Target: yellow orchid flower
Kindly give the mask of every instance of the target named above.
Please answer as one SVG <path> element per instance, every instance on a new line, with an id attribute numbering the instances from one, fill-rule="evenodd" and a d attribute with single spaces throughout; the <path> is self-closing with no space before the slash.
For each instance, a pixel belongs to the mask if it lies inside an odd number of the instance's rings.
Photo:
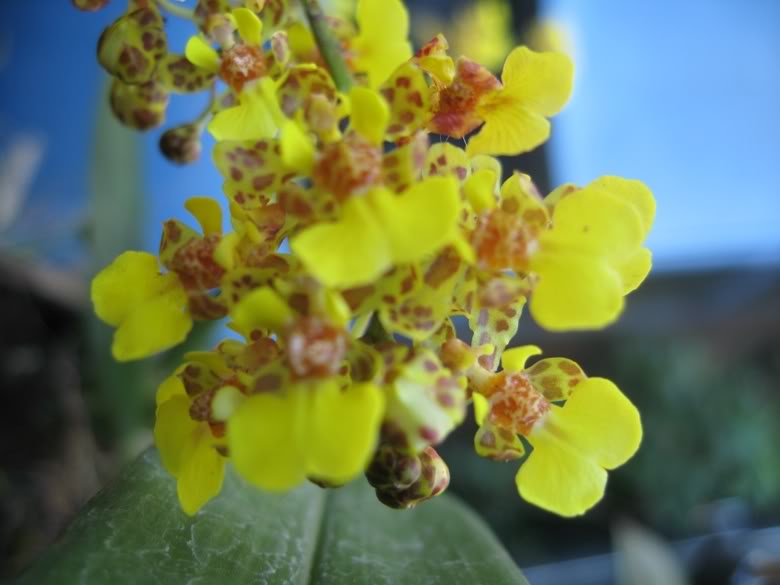
<path id="1" fill-rule="evenodd" d="M 284 491 L 292 488 L 309 478 L 336 484 L 346 483 L 365 470 L 375 447 L 384 409 L 384 396 L 378 387 L 370 383 L 352 384 L 345 391 L 336 379 L 329 378 L 321 381 L 297 383 L 289 386 L 279 393 L 266 392 L 249 396 L 237 409 L 228 422 L 227 435 L 231 458 L 238 473 L 254 486 L 273 491 Z"/>
<path id="2" fill-rule="evenodd" d="M 440 249 L 456 239 L 457 222 L 460 205 L 456 180 L 450 178 L 435 177 L 421 181 L 399 195 L 395 195 L 383 187 L 374 188 L 363 196 L 349 198 L 343 207 L 341 217 L 337 222 L 319 224 L 305 230 L 292 239 L 291 248 L 308 270 L 327 287 L 344 288 L 370 282 L 395 264 L 416 262 Z"/>
<path id="3" fill-rule="evenodd" d="M 117 361 L 130 361 L 149 356 L 179 344 L 185 339 L 192 326 L 192 319 L 187 309 L 188 296 L 175 273 L 160 274 L 156 257 L 145 252 L 128 251 L 119 256 L 93 279 L 91 287 L 91 297 L 97 316 L 106 323 L 117 328 L 113 337 L 112 352 Z"/>
<path id="4" fill-rule="evenodd" d="M 518 47 L 511 52 L 505 62 L 502 74 L 502 88 L 484 95 L 479 101 L 476 107 L 477 114 L 485 123 L 482 129 L 468 141 L 467 152 L 471 157 L 478 154 L 503 155 L 514 155 L 531 150 L 546 141 L 550 132 L 550 125 L 546 118 L 556 115 L 568 101 L 572 89 L 573 65 L 566 54 L 552 52 L 536 53 L 525 47 Z"/>
<path id="5" fill-rule="evenodd" d="M 274 137 L 286 119 L 279 105 L 276 82 L 267 77 L 263 77 L 245 86 L 242 92 L 238 96 L 239 104 L 220 111 L 214 116 L 208 126 L 208 130 L 217 141 L 229 140 L 234 141 L 260 140 Z"/>
<path id="6" fill-rule="evenodd" d="M 516 475 L 516 484 L 520 495 L 529 502 L 547 510 L 567 517 L 581 515 L 602 499 L 605 490 L 608 471 L 620 466 L 633 456 L 641 443 L 642 429 L 638 411 L 613 383 L 603 378 L 587 378 L 573 361 L 559 359 L 543 360 L 526 370 L 525 363 L 528 357 L 542 353 L 536 346 L 525 346 L 506 351 L 502 359 L 505 369 L 484 385 L 480 393 L 474 395 L 476 416 L 481 428 L 475 439 L 478 451 L 495 452 L 496 446 L 501 444 L 511 459 L 522 455 L 522 445 L 516 438 L 517 433 L 523 435 L 534 448 Z M 565 403 L 561 407 L 558 402 L 563 399 Z"/>
<path id="7" fill-rule="evenodd" d="M 538 249 L 529 258 L 528 269 L 539 276 L 531 298 L 530 309 L 536 321 L 549 330 L 580 329 L 606 326 L 618 318 L 624 306 L 624 296 L 636 288 L 648 274 L 651 266 L 651 252 L 642 245 L 652 225 L 655 211 L 655 201 L 649 189 L 642 182 L 614 177 L 604 177 L 564 197 L 554 206 L 551 229 L 540 234 Z"/>
<path id="8" fill-rule="evenodd" d="M 359 28 L 359 35 L 353 39 L 352 48 L 355 54 L 354 65 L 356 70 L 367 74 L 370 87 L 377 88 L 390 76 L 397 67 L 412 57 L 412 48 L 408 39 L 409 29 L 409 16 L 402 0 L 357 0 L 356 17 Z"/>
<path id="9" fill-rule="evenodd" d="M 164 467 L 177 479 L 177 494 L 183 511 L 192 516 L 208 501 L 219 493 L 223 482 L 225 470 L 225 458 L 216 450 L 219 443 L 213 435 L 207 422 L 193 420 L 190 413 L 192 401 L 187 395 L 182 381 L 177 374 L 166 379 L 160 386 L 157 393 L 156 421 L 154 431 L 155 441 Z"/>

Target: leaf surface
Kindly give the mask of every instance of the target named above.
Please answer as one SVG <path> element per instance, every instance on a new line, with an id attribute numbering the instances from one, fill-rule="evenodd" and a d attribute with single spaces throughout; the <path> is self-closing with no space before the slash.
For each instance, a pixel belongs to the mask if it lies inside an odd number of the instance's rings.
<path id="1" fill-rule="evenodd" d="M 230 471 L 221 494 L 192 519 L 179 511 L 174 480 L 162 469 L 156 450 L 150 449 L 126 469 L 116 482 L 92 500 L 55 545 L 15 582 L 19 585 L 90 584 L 207 585 L 398 585 L 527 585 L 525 579 L 485 524 L 456 498 L 444 495 L 413 510 L 399 511 L 386 508 L 377 501 L 371 488 L 362 479 L 338 490 L 323 490 L 310 484 L 284 495 L 267 494 L 246 485 Z"/>

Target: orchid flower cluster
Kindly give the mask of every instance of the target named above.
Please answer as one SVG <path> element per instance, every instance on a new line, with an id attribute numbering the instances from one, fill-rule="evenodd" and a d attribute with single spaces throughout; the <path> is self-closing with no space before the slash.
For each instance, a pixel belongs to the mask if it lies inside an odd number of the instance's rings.
<path id="1" fill-rule="evenodd" d="M 537 324 L 551 331 L 601 329 L 618 319 L 626 297 L 648 275 L 652 257 L 643 243 L 654 220 L 653 194 L 639 181 L 607 176 L 582 187 L 564 184 L 543 198 L 525 173 L 504 174 L 497 156 L 527 152 L 548 140 L 551 118 L 563 108 L 571 92 L 573 67 L 567 55 L 518 47 L 507 56 L 500 78 L 467 57 L 453 58 L 441 34 L 414 52 L 408 40 L 409 18 L 401 0 L 357 0 L 355 22 L 325 16 L 313 0 L 200 0 L 192 11 L 164 0 L 130 0 L 127 13 L 106 30 L 99 44 L 99 61 L 115 78 L 110 98 L 118 119 L 141 130 L 163 122 L 168 94 L 210 90 L 214 98 L 201 119 L 163 134 L 163 151 L 182 162 L 197 157 L 202 131 L 216 138 L 212 159 L 224 179 L 224 205 L 209 197 L 192 197 L 185 206 L 195 222 L 165 221 L 158 255 L 126 251 L 94 278 L 91 294 L 97 316 L 116 329 L 111 350 L 118 361 L 142 359 L 184 342 L 195 320 L 225 320 L 235 335 L 208 351 L 195 351 L 158 387 L 155 438 L 163 464 L 175 479 L 182 510 L 192 515 L 220 491 L 228 461 L 248 483 L 269 491 L 287 491 L 306 481 L 337 488 L 363 473 L 385 505 L 406 509 L 445 491 L 450 472 L 435 448 L 473 412 L 478 427 L 473 442 L 478 455 L 499 461 L 522 461 L 516 476 L 517 491 L 526 501 L 563 516 L 581 515 L 603 498 L 608 471 L 625 463 L 638 449 L 642 432 L 638 411 L 610 380 L 587 376 L 575 362 L 564 358 L 539 359 L 536 345 L 508 349 L 526 304 Z M 168 52 L 161 9 L 191 18 L 199 28 L 181 56 Z M 82 9 L 98 9 L 107 0 L 72 0 Z M 456 335 L 459 322 L 472 330 L 467 342 Z M 230 230 L 224 228 L 223 209 L 229 213 Z"/>

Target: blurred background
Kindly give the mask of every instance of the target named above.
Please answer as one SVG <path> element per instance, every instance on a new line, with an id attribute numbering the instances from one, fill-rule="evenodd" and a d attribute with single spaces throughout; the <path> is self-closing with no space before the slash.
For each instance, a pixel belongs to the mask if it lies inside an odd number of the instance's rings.
<path id="1" fill-rule="evenodd" d="M 513 478 L 517 465 L 478 460 L 471 447 L 474 426 L 467 424 L 440 449 L 452 470 L 451 490 L 470 503 L 487 520 L 534 585 L 680 584 L 766 585 L 780 581 L 780 107 L 780 3 L 773 0 L 705 0 L 634 2 L 615 0 L 424 0 L 409 2 L 417 45 L 443 30 L 454 49 L 497 70 L 515 43 L 570 52 L 578 69 L 570 106 L 553 121 L 553 138 L 544 148 L 505 164 L 532 174 L 543 193 L 566 181 L 582 185 L 606 173 L 644 180 L 656 194 L 659 212 L 649 243 L 655 258 L 655 272 L 630 299 L 621 323 L 600 333 L 548 335 L 524 319 L 516 343 L 539 343 L 548 356 L 563 355 L 577 360 L 589 374 L 612 378 L 641 409 L 645 430 L 644 446 L 631 462 L 610 475 L 607 498 L 584 518 L 564 521 L 529 506 L 516 496 Z M 142 135 L 123 129 L 107 111 L 105 77 L 95 60 L 95 44 L 102 30 L 123 11 L 123 2 L 115 0 L 101 13 L 79 13 L 65 1 L 6 2 L 0 26 L 0 475 L 0 576 L 13 575 L 47 545 L 85 502 L 150 440 L 155 386 L 178 361 L 181 350 L 138 364 L 118 365 L 109 358 L 110 331 L 92 318 L 88 300 L 89 277 L 125 248 L 156 251 L 161 221 L 178 213 L 190 195 L 219 195 L 221 179 L 209 161 L 207 142 L 201 161 L 182 169 L 166 161 L 156 149 L 161 129 Z M 205 104 L 206 96 L 173 98 L 165 128 L 194 119 Z M 173 19 L 169 30 L 172 49 L 181 51 L 192 29 Z M 192 345 L 206 346 L 214 332 L 196 329 Z M 349 12 L 349 0 L 333 0 L 331 9 Z"/>

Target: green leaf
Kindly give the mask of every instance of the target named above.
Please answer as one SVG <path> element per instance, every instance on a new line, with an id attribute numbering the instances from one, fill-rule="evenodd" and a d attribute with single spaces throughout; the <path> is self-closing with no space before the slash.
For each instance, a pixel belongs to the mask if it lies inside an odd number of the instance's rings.
<path id="1" fill-rule="evenodd" d="M 129 466 L 114 484 L 91 501 L 62 537 L 40 560 L 16 581 L 17 585 L 77 583 L 84 585 L 162 584 L 233 585 L 372 585 L 376 584 L 527 585 L 525 579 L 485 524 L 454 497 L 444 495 L 413 510 L 399 511 L 386 508 L 377 501 L 370 487 L 362 479 L 338 490 L 323 490 L 310 484 L 284 495 L 267 494 L 246 485 L 230 471 L 227 475 L 223 492 L 192 519 L 180 512 L 173 479 L 162 469 L 156 451 L 150 449 Z"/>

